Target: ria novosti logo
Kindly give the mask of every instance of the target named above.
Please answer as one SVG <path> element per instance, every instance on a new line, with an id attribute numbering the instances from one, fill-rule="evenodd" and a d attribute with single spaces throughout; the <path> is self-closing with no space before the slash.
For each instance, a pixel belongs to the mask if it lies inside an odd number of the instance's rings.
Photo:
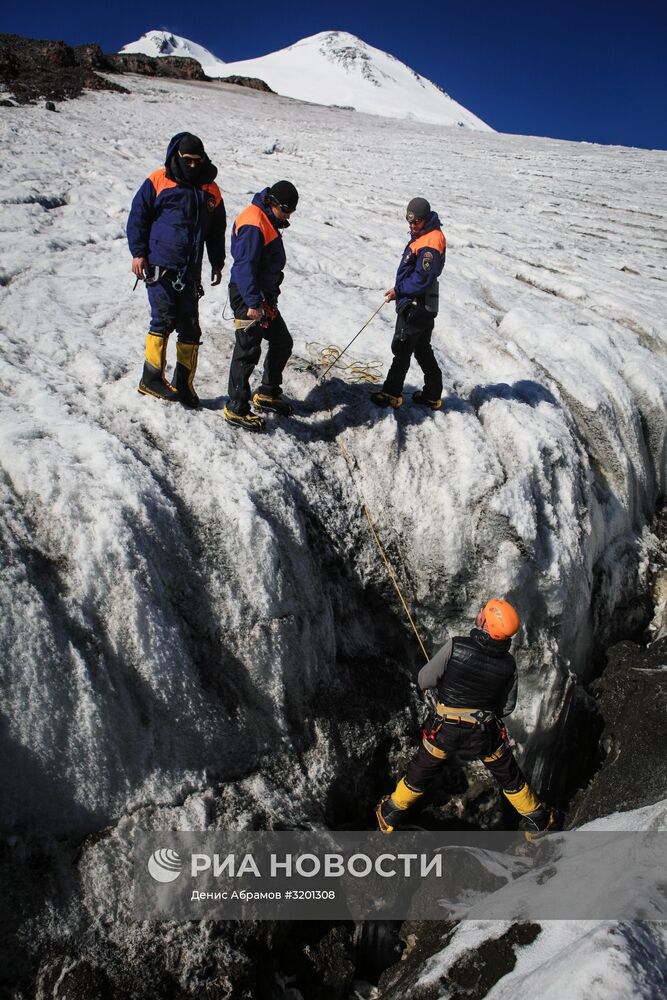
<path id="1" fill-rule="evenodd" d="M 183 868 L 183 862 L 177 852 L 171 849 L 161 849 L 154 852 L 150 857 L 147 864 L 149 873 L 154 880 L 161 883 L 169 883 L 175 881 L 179 876 Z"/>

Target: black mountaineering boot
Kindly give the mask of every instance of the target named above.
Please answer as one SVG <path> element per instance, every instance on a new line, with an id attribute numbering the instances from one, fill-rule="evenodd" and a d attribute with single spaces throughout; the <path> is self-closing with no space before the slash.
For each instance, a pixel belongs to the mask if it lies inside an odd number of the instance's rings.
<path id="1" fill-rule="evenodd" d="M 422 390 L 417 390 L 412 396 L 412 401 L 416 404 L 435 411 L 441 409 L 442 401 L 440 398 L 436 399 L 428 399 L 424 394 Z"/>
<path id="2" fill-rule="evenodd" d="M 524 832 L 524 836 L 527 841 L 532 842 L 541 839 L 549 830 L 555 830 L 559 828 L 559 813 L 545 805 L 541 805 L 538 809 L 523 816 L 519 823 L 519 828 Z"/>
<path id="3" fill-rule="evenodd" d="M 263 432 L 266 427 L 265 420 L 260 416 L 251 412 L 244 414 L 237 414 L 232 410 L 225 406 L 223 413 L 225 421 L 234 427 L 239 427 L 254 432 Z"/>
<path id="4" fill-rule="evenodd" d="M 386 408 L 390 407 L 394 409 L 398 409 L 402 405 L 403 397 L 399 395 L 395 396 L 388 393 L 383 390 L 379 390 L 371 394 L 370 398 L 375 405 L 382 408 Z"/>
<path id="5" fill-rule="evenodd" d="M 150 395 L 163 400 L 174 401 L 178 399 L 178 394 L 174 387 L 167 382 L 164 374 L 166 362 L 166 354 L 168 338 L 168 334 L 164 336 L 149 331 L 146 340 L 146 356 L 142 376 L 138 388 L 139 393 Z"/>
<path id="6" fill-rule="evenodd" d="M 193 384 L 196 371 L 198 358 L 199 344 L 177 341 L 177 361 L 172 382 L 178 393 L 178 401 L 184 405 L 193 408 L 198 408 L 201 404 Z"/>
<path id="7" fill-rule="evenodd" d="M 293 414 L 294 408 L 292 404 L 285 400 L 280 396 L 276 397 L 265 394 L 258 391 L 253 394 L 252 400 L 253 404 L 258 410 L 263 411 L 275 412 L 284 416 L 289 416 Z"/>

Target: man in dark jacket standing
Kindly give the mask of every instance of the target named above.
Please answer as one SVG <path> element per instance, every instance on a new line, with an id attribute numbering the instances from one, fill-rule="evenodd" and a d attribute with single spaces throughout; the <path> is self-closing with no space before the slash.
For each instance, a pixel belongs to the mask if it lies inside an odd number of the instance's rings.
<path id="1" fill-rule="evenodd" d="M 517 672 L 515 660 L 510 652 L 511 638 L 519 629 L 520 622 L 514 607 L 504 600 L 490 599 L 480 612 L 469 637 L 455 637 L 449 640 L 419 672 L 418 681 L 422 690 L 434 689 L 437 700 L 436 712 L 423 731 L 421 745 L 392 794 L 383 798 L 375 810 L 380 830 L 389 834 L 399 824 L 407 809 L 423 795 L 447 759 L 459 757 L 463 761 L 480 759 L 503 789 L 504 795 L 522 817 L 521 825 L 527 835 L 534 836 L 548 829 L 555 820 L 553 812 L 541 803 L 527 782 L 515 759 L 501 718 L 514 710 L 517 698 Z"/>
<path id="2" fill-rule="evenodd" d="M 251 204 L 240 213 L 233 226 L 230 250 L 234 261 L 230 277 L 229 295 L 235 319 L 235 345 L 230 368 L 227 406 L 224 410 L 224 419 L 232 425 L 255 431 L 263 431 L 265 424 L 263 418 L 250 410 L 251 393 L 249 380 L 260 358 L 262 337 L 268 341 L 261 386 L 252 394 L 252 402 L 257 409 L 288 415 L 293 412 L 291 404 L 281 398 L 283 372 L 292 350 L 293 342 L 286 325 L 277 307 L 286 259 L 281 230 L 288 228 L 290 215 L 297 209 L 298 193 L 292 182 L 282 180 L 256 194 Z"/>
<path id="3" fill-rule="evenodd" d="M 186 131 L 174 136 L 169 143 L 164 166 L 148 176 L 134 198 L 127 226 L 128 242 L 133 259 L 132 270 L 136 277 L 145 281 L 151 310 L 151 323 L 146 342 L 146 358 L 138 392 L 165 400 L 177 400 L 188 406 L 197 407 L 199 402 L 194 386 L 201 332 L 198 314 L 198 300 L 203 293 L 201 277 L 204 242 L 211 263 L 211 285 L 220 284 L 224 264 L 226 219 L 224 202 L 215 180 L 217 169 L 210 161 L 199 138 Z M 178 333 L 176 366 L 171 384 L 165 377 L 167 341 L 174 328 Z"/>
<path id="4" fill-rule="evenodd" d="M 438 309 L 438 278 L 445 264 L 446 242 L 438 215 L 432 211 L 427 199 L 416 197 L 408 203 L 406 215 L 410 230 L 410 239 L 404 251 L 397 273 L 394 287 L 385 293 L 385 301 L 396 301 L 397 320 L 391 348 L 394 358 L 382 389 L 370 396 L 376 406 L 397 408 L 403 403 L 402 390 L 413 353 L 424 374 L 424 387 L 412 395 L 413 402 L 435 411 L 441 408 L 442 375 L 431 345 L 431 338 Z"/>

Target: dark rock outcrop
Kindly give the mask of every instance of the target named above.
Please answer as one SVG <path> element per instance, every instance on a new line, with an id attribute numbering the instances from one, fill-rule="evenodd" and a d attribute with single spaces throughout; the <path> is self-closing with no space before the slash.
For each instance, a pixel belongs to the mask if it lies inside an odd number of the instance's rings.
<path id="1" fill-rule="evenodd" d="M 41 97 L 51 101 L 61 101 L 78 97 L 85 90 L 106 90 L 128 93 L 126 88 L 99 75 L 130 73 L 164 78 L 209 81 L 199 62 L 191 58 L 171 56 L 158 58 L 136 53 L 104 54 L 99 45 L 93 43 L 71 46 L 62 41 L 36 40 L 8 34 L 0 34 L 0 84 L 11 93 L 19 104 L 33 103 Z M 274 93 L 263 80 L 231 75 L 219 81 L 269 93 Z M 1 106 L 14 106 L 5 100 Z"/>
<path id="2" fill-rule="evenodd" d="M 258 78 L 250 78 L 242 76 L 230 75 L 232 76 L 220 78 L 220 82 L 227 83 L 269 93 L 275 93 L 264 81 Z"/>
<path id="3" fill-rule="evenodd" d="M 451 922 L 429 921 L 405 922 L 401 930 L 401 936 L 406 943 L 406 951 L 402 961 L 390 967 L 380 978 L 378 994 L 384 1000 L 434 1000 L 445 995 L 452 1000 L 483 1000 L 494 985 L 515 968 L 518 949 L 533 943 L 540 934 L 541 926 L 534 923 L 514 924 L 498 937 L 490 937 L 480 945 L 466 951 L 451 964 L 446 963 L 446 951 L 455 927 Z M 439 952 L 443 957 L 443 973 L 426 984 L 420 983 L 427 961 Z"/>
<path id="4" fill-rule="evenodd" d="M 15 98 L 19 104 L 31 103 L 42 97 L 55 102 L 78 97 L 85 90 L 109 90 L 127 94 L 125 88 L 99 75 L 96 71 L 113 72 L 114 68 L 106 59 L 98 45 L 68 46 L 62 41 L 28 39 L 16 35 L 0 34 L 0 82 Z"/>
<path id="5" fill-rule="evenodd" d="M 159 57 L 152 57 L 139 53 L 119 53 L 106 56 L 116 71 L 159 77 L 205 81 L 209 79 L 204 72 L 199 62 L 192 58 L 175 56 Z"/>
<path id="6" fill-rule="evenodd" d="M 591 820 L 619 811 L 627 811 L 651 804 L 667 797 L 667 766 L 664 753 L 664 721 L 667 714 L 667 637 L 643 648 L 628 640 L 617 644 L 608 651 L 608 663 L 603 673 L 591 689 L 598 699 L 598 707 L 604 722 L 600 743 L 605 760 L 589 786 L 578 795 L 568 816 L 568 826 L 577 827 Z"/>

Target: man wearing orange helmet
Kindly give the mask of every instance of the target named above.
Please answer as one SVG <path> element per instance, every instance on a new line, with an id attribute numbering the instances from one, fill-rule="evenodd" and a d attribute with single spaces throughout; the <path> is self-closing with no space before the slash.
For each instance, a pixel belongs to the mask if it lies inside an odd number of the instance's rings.
<path id="1" fill-rule="evenodd" d="M 542 804 L 528 784 L 515 759 L 501 718 L 510 714 L 517 704 L 517 671 L 514 657 L 510 654 L 511 639 L 519 629 L 520 621 L 516 610 L 506 601 L 494 598 L 488 601 L 479 613 L 469 637 L 452 637 L 419 672 L 418 681 L 422 690 L 433 689 L 437 700 L 436 711 L 423 730 L 421 745 L 391 795 L 383 798 L 375 809 L 380 830 L 389 834 L 401 822 L 407 809 L 421 797 L 448 759 L 458 758 L 464 761 L 480 759 L 502 788 L 507 799 L 522 817 L 521 825 L 529 837 L 547 830 L 554 823 L 554 813 Z"/>

